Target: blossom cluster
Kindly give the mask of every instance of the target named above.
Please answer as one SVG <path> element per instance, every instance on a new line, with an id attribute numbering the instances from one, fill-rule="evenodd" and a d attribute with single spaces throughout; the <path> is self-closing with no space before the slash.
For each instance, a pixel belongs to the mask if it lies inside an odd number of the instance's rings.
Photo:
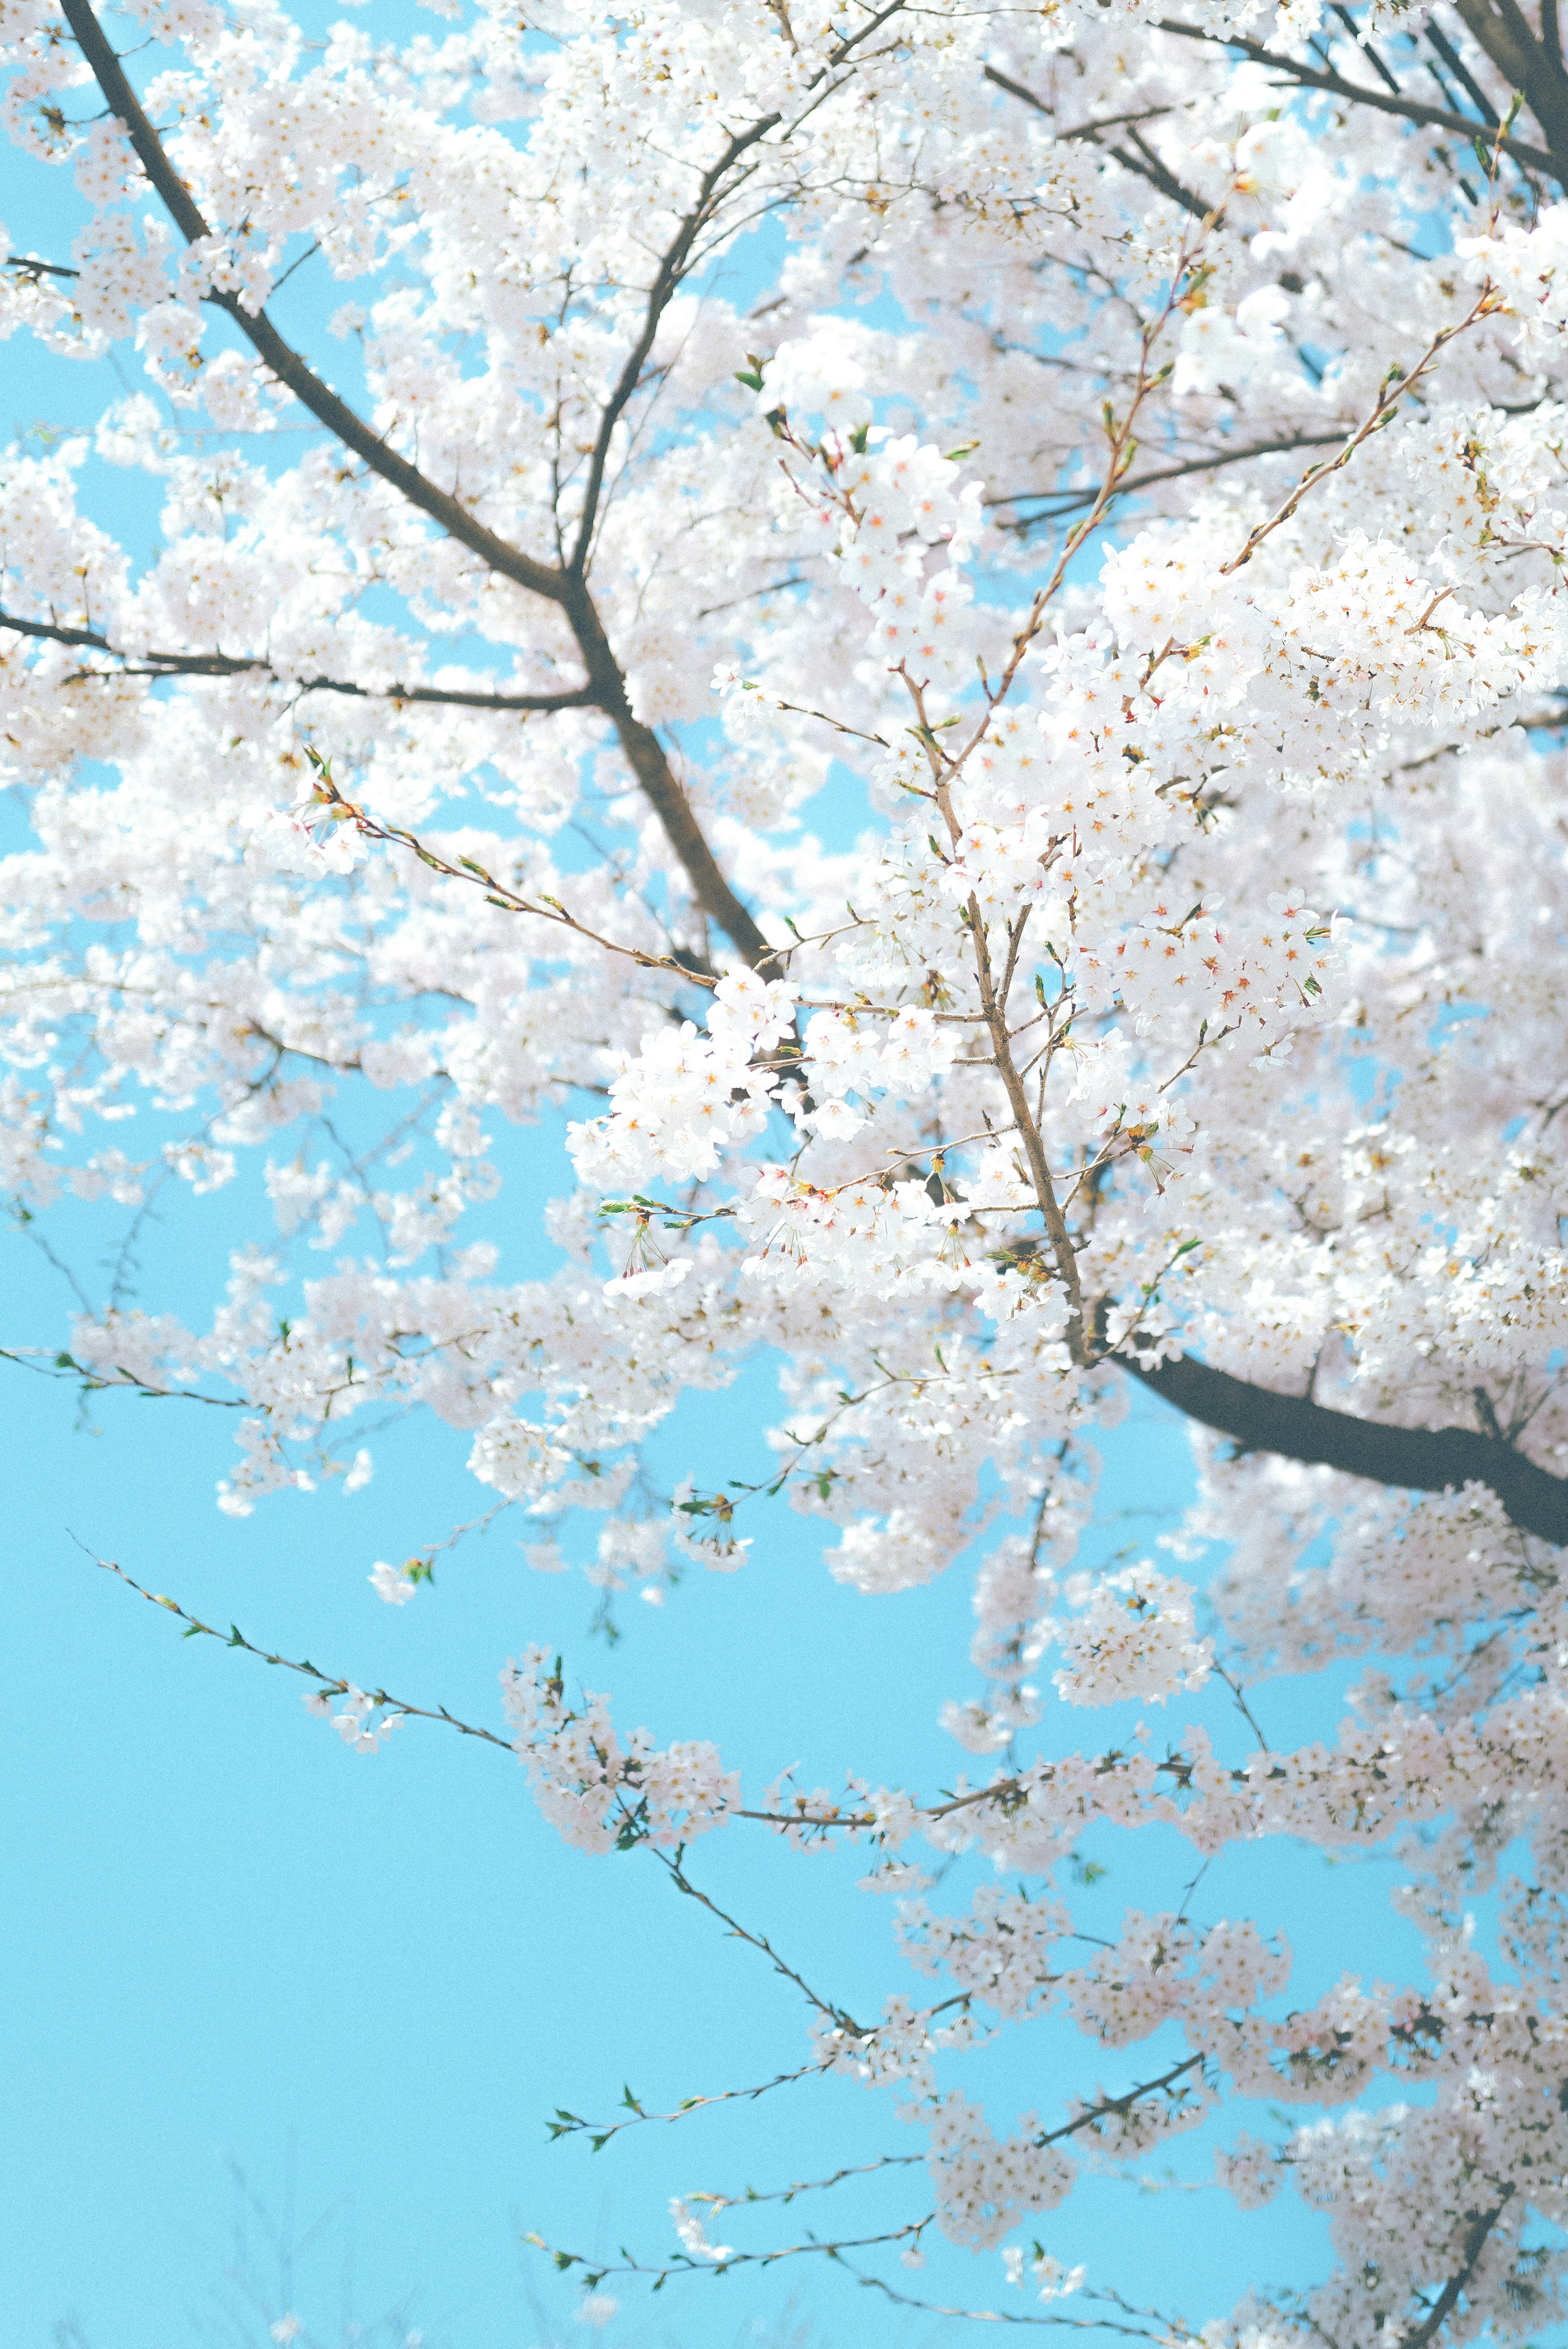
<path id="1" fill-rule="evenodd" d="M 530 1647 L 502 1673 L 503 1700 L 517 1752 L 542 1814 L 576 1849 L 604 1852 L 622 1843 L 644 1839 L 661 1847 L 691 1841 L 719 1825 L 740 1800 L 739 1775 L 723 1770 L 714 1745 L 688 1740 L 659 1750 L 646 1729 L 635 1730 L 622 1744 L 614 1728 L 606 1697 L 585 1692 L 579 1711 L 568 1709 L 560 1674 L 543 1648 Z"/>
<path id="2" fill-rule="evenodd" d="M 139 146 L 54 0 L 0 11 L 5 122 L 29 174 L 71 173 L 82 223 L 57 253 L 0 249 L 0 332 L 124 378 L 95 418 L 0 454 L 0 777 L 28 830 L 0 863 L 0 1185 L 18 1223 L 78 1284 L 37 1356 L 99 1398 L 201 1396 L 234 1440 L 213 1471 L 226 1515 L 371 1480 L 377 1428 L 413 1406 L 440 1424 L 538 1573 L 581 1568 L 602 1626 L 629 1587 L 670 1613 L 766 1553 L 772 1506 L 815 1518 L 835 1609 L 877 1674 L 937 1577 L 972 1574 L 974 1642 L 940 1718 L 976 1776 L 920 1795 L 855 1754 L 834 1796 L 781 1778 L 758 1807 L 785 1855 L 859 1839 L 908 1970 L 867 2026 L 814 1992 L 813 2064 L 891 2093 L 927 2135 L 939 2232 L 1059 2297 L 1085 2280 L 1027 2231 L 1096 2162 L 1137 2162 L 1239 2094 L 1301 2118 L 1221 2143 L 1213 2175 L 1244 2208 L 1290 2188 L 1330 2218 L 1334 2266 L 1297 2303 L 1255 2294 L 1204 2335 L 1220 2349 L 1402 2338 L 1532 2339 L 1568 2292 L 1561 1996 L 1568 1636 L 1552 1514 L 1568 1458 L 1568 868 L 1563 832 L 1568 603 L 1568 205 L 1548 200 L 1563 71 L 1547 26 L 1477 10 L 1357 16 L 1064 0 L 1033 15 L 938 1 L 853 28 L 823 0 L 562 7 L 524 39 L 510 0 L 452 0 L 440 39 L 191 0 L 136 0 Z M 1087 1945 L 1073 1872 L 1099 1831 L 1155 1828 L 1203 1860 L 1273 1839 L 1315 1854 L 1397 1857 L 1420 1979 L 1295 1986 L 1268 1918 L 1220 1920 L 1152 1892 Z M 1462 1437 L 1452 1480 L 1418 1492 L 1197 1433 L 1198 1497 L 1158 1543 L 1084 1547 L 1132 1381 L 1185 1357 L 1270 1409 Z M 741 1778 L 711 1744 L 629 1733 L 535 1641 L 502 1675 L 507 1730 L 545 1818 L 581 1851 L 691 1844 L 742 1810 Z M 962 2069 L 986 2039 L 1049 2013 L 1075 2025 L 1108 2075 L 1004 2126 Z M 703 1456 L 709 1398 L 764 1361 L 777 1375 L 771 1474 Z M 1355 1662 L 1345 1720 L 1268 1745 L 1268 1679 Z M 347 1681 L 306 1699 L 356 1754 L 383 1749 L 401 1708 Z M 514 1130 L 564 1139 L 571 1174 L 524 1230 Z M 370 1560 L 359 1594 L 439 1623 L 420 1557 Z M 334 353 L 294 347 L 293 272 L 330 279 Z M 685 2261 L 723 2264 L 715 2197 L 671 2207 Z M 244 1229 L 219 1294 L 192 1303 L 223 1194 Z M 1426 58 L 1478 112 L 1479 155 L 1408 78 Z M 784 241 L 761 298 L 747 275 L 766 219 Z M 991 1877 L 930 1907 L 927 1866 Z M 1125 1704 L 1082 1752 L 1061 1724 Z M 802 1656 L 826 1635 L 802 1585 Z"/>

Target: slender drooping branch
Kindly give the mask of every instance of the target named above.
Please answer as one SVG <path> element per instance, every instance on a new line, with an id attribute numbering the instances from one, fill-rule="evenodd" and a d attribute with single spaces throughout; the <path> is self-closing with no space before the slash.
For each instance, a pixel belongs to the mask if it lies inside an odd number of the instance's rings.
<path id="1" fill-rule="evenodd" d="M 1478 1481 L 1492 1490 L 1513 1526 L 1557 1546 L 1568 1545 L 1568 1481 L 1538 1466 L 1506 1441 L 1466 1428 L 1419 1429 L 1366 1420 L 1241 1380 L 1189 1356 L 1146 1368 L 1127 1356 L 1116 1356 L 1120 1367 L 1184 1415 L 1232 1438 L 1245 1450 L 1265 1452 L 1310 1464 L 1324 1464 L 1383 1485 L 1434 1492 Z"/>
<path id="2" fill-rule="evenodd" d="M 899 2291 L 879 2275 L 858 2268 L 840 2256 L 836 2260 L 860 2285 L 874 2289 L 896 2307 L 941 2317 L 997 2324 L 1101 2332 L 1153 2344 L 1153 2349 L 1184 2349 L 1189 2343 L 1196 2349 L 1199 2338 L 1179 2318 L 1153 2310 L 1138 2310 L 1114 2292 L 1091 2288 L 1079 2292 L 1080 2300 L 1113 2307 L 1130 2316 L 1147 2316 L 1148 2325 L 1128 2325 L 1106 2315 L 1076 2315 L 1054 2311 L 1041 2314 L 1017 2310 L 979 2309 L 931 2302 Z"/>
<path id="3" fill-rule="evenodd" d="M 291 1659 L 251 1641 L 232 1622 L 227 1634 L 192 1614 L 167 1594 L 152 1592 L 124 1570 L 116 1560 L 99 1557 L 88 1549 L 86 1554 L 103 1570 L 109 1572 L 142 1599 L 161 1608 L 186 1626 L 183 1638 L 214 1638 L 228 1649 L 237 1649 L 266 1663 L 306 1678 L 324 1694 L 348 1695 L 352 1684 L 345 1678 L 323 1671 L 307 1660 Z M 486 1728 L 461 1721 L 443 1707 L 431 1708 L 396 1698 L 381 1688 L 366 1692 L 374 1705 L 397 1717 L 434 1721 L 466 1737 L 473 1738 L 515 1756 L 515 1744 Z"/>
<path id="4" fill-rule="evenodd" d="M 411 850 L 424 866 L 449 880 L 483 891 L 485 902 L 503 911 L 534 918 L 567 931 L 610 954 L 623 956 L 639 968 L 664 971 L 698 985 L 716 985 L 717 975 L 701 958 L 678 949 L 662 956 L 610 937 L 582 921 L 553 895 L 533 895 L 514 888 L 473 859 L 465 857 L 453 864 L 405 827 L 380 824 L 364 807 L 344 798 L 332 778 L 329 764 L 312 750 L 307 750 L 317 775 L 314 796 L 317 805 L 330 808 L 335 820 L 349 822 L 363 838 Z"/>
<path id="5" fill-rule="evenodd" d="M 575 2135 L 587 2136 L 595 2153 L 624 2130 L 650 2124 L 674 2124 L 711 2106 L 737 2101 L 753 2102 L 779 2087 L 822 2075 L 832 2067 L 831 2055 L 749 2086 L 722 2090 L 708 2095 L 696 2095 L 682 2099 L 672 2110 L 647 2111 L 627 2088 L 622 2103 L 628 2107 L 627 2117 L 602 2123 L 587 2121 L 560 2107 L 556 2108 L 556 2118 L 545 2125 L 552 2143 Z"/>

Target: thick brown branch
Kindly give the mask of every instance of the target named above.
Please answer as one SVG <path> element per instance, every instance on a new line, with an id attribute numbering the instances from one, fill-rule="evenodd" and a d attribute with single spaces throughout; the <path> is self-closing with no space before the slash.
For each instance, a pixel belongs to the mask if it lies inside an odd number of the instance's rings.
<path id="1" fill-rule="evenodd" d="M 579 577 L 567 582 L 566 614 L 586 665 L 595 703 L 614 725 L 623 750 L 687 874 L 698 905 L 728 936 L 753 968 L 772 968 L 774 950 L 723 875 L 656 735 L 632 711 L 622 676 L 588 591 Z"/>
<path id="2" fill-rule="evenodd" d="M 213 291 L 206 298 L 233 320 L 281 384 L 370 469 L 493 571 L 565 609 L 585 662 L 590 689 L 583 705 L 600 709 L 614 726 L 624 751 L 688 875 L 697 905 L 754 968 L 772 960 L 767 940 L 723 876 L 656 735 L 632 714 L 624 679 L 580 574 L 547 565 L 508 544 L 391 449 L 291 350 L 263 311 L 251 315 L 232 293 Z M 141 108 L 88 0 L 61 0 L 63 12 L 108 104 L 120 122 L 149 179 L 188 243 L 199 243 L 212 235 L 207 223 Z"/>
<path id="3" fill-rule="evenodd" d="M 1564 70 L 1559 19 L 1558 0 L 1541 0 L 1541 20 L 1543 47 L 1550 66 L 1560 76 L 1564 75 Z"/>
<path id="4" fill-rule="evenodd" d="M 1508 1444 L 1463 1427 L 1413 1429 L 1358 1418 L 1246 1381 L 1188 1356 L 1148 1369 L 1118 1355 L 1119 1366 L 1188 1417 L 1231 1437 L 1242 1447 L 1334 1469 L 1387 1486 L 1434 1492 L 1476 1481 L 1490 1486 L 1515 1526 L 1556 1546 L 1568 1545 L 1568 1481 L 1541 1468 Z"/>
<path id="5" fill-rule="evenodd" d="M 1511 2183 L 1504 2189 L 1498 2203 L 1489 2211 L 1473 2214 L 1466 2239 L 1461 2267 L 1445 2284 L 1436 2302 L 1421 2325 L 1406 2338 L 1403 2349 L 1427 2349 L 1453 2311 L 1459 2297 L 1471 2282 L 1484 2247 L 1515 2190 Z"/>
<path id="6" fill-rule="evenodd" d="M 285 341 L 264 310 L 251 314 L 234 293 L 213 289 L 205 298 L 230 317 L 277 379 L 334 435 L 400 494 L 499 574 L 555 603 L 563 601 L 565 583 L 561 573 L 509 544 L 478 521 L 456 497 L 441 490 L 387 444 L 356 411 L 327 387 Z M 111 110 L 119 119 L 149 180 L 189 243 L 199 243 L 213 235 L 184 181 L 181 180 L 134 93 L 88 0 L 61 0 L 63 13 Z"/>
<path id="7" fill-rule="evenodd" d="M 1474 40 L 1506 81 L 1527 99 L 1555 155 L 1568 155 L 1568 89 L 1513 0 L 1454 0 L 1457 12 Z"/>
<path id="8" fill-rule="evenodd" d="M 35 256 L 11 255 L 0 264 L 0 267 L 36 278 L 41 275 L 70 280 L 77 279 L 80 274 L 77 269 L 49 263 Z"/>
<path id="9" fill-rule="evenodd" d="M 1440 129 L 1471 140 L 1480 133 L 1484 126 L 1456 112 L 1351 82 L 1334 72 L 1316 70 L 1236 34 L 1211 34 L 1197 26 L 1161 19 L 1158 29 L 1172 35 L 1240 51 L 1251 59 L 1289 77 L 1295 85 L 1319 89 L 1424 126 Z M 1568 185 L 1568 166 L 1545 150 L 1510 136 L 1487 141 L 1526 168 L 1545 172 Z"/>

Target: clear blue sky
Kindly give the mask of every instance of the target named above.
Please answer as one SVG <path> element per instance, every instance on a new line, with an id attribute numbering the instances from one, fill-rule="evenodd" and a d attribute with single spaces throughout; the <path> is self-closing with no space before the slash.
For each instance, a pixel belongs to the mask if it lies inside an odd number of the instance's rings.
<path id="1" fill-rule="evenodd" d="M 757 1785 L 796 1760 L 806 1776 L 943 1784 L 963 1759 L 934 1726 L 941 1701 L 970 1686 L 968 1574 L 893 1599 L 867 1600 L 827 1578 L 814 1530 L 775 1505 L 742 1575 L 690 1581 L 660 1613 L 632 1603 L 618 1650 L 590 1644 L 587 1587 L 527 1572 L 511 1518 L 438 1568 L 437 1586 L 400 1611 L 379 1604 L 365 1577 L 476 1512 L 460 1437 L 418 1422 L 382 1440 L 368 1491 L 275 1501 L 238 1525 L 213 1506 L 233 1431 L 226 1413 L 109 1396 L 82 1422 L 73 1391 L 0 1363 L 0 1533 L 7 1643 L 0 2003 L 0 2349 L 161 2349 L 257 2340 L 292 2306 L 318 2344 L 395 2312 L 379 2342 L 419 2332 L 427 2349 L 524 2349 L 596 2337 L 611 2349 L 949 2342 L 969 2328 L 902 2313 L 810 2262 L 674 2285 L 654 2302 L 618 2283 L 621 2314 L 597 2336 L 574 2323 L 577 2293 L 515 2240 L 529 2227 L 587 2252 L 668 2252 L 672 2191 L 773 2188 L 915 2144 L 886 2101 L 838 2082 L 624 2136 L 601 2156 L 545 2141 L 552 2107 L 608 2116 L 628 2082 L 650 2106 L 763 2079 L 807 2055 L 797 1997 L 668 1887 L 648 1857 L 586 1860 L 542 1824 L 509 1757 L 410 1725 L 374 1761 L 353 1757 L 302 1710 L 297 1682 L 178 1630 L 95 1568 L 79 1543 L 204 1615 L 331 1670 L 497 1724 L 497 1669 L 531 1639 L 562 1648 L 574 1677 L 613 1691 L 623 1723 L 715 1739 Z M 1041 2230 L 1059 2256 L 1197 2317 L 1221 2313 L 1245 2283 L 1310 2274 L 1324 2258 L 1324 2230 L 1287 2206 L 1243 2218 L 1219 2198 L 1106 2182 Z M 885 1906 L 851 1890 L 861 1861 L 794 1858 L 732 1830 L 697 1847 L 692 1872 L 853 2010 L 872 2012 L 899 1982 Z M 1211 1870 L 1199 1914 L 1251 1912 L 1292 1936 L 1303 1998 L 1353 1961 L 1392 1972 L 1410 1952 L 1388 1927 L 1357 1937 L 1366 1876 L 1286 1852 Z M 1153 2049 L 1102 2057 L 1067 2031 L 1039 2024 L 950 2076 L 990 2100 L 993 2120 L 1136 2078 Z M 141 1300 L 200 1318 L 230 1246 L 269 1226 L 250 1175 L 145 1237 Z M 1100 1551 L 1152 1537 L 1190 1486 L 1183 1435 L 1165 1413 L 1147 1404 L 1115 1440 Z M 758 1363 L 729 1396 L 683 1414 L 660 1442 L 671 1476 L 757 1474 L 773 1381 Z M 5 347 L 0 428 L 88 424 L 119 388 L 110 370 L 49 360 L 19 338 Z M 1193 1861 L 1175 1837 L 1105 1836 L 1087 1847 L 1110 1871 L 1084 1904 L 1096 1930 L 1111 1930 L 1125 1906 L 1173 1906 Z M 543 1269 L 535 1205 L 566 1181 L 557 1133 L 505 1141 L 506 1193 L 489 1218 L 506 1278 Z M 0 1233 L 0 1345 L 64 1341 L 71 1299 L 29 1237 Z M 77 217 L 67 179 L 5 160 L 0 208 L 18 246 L 63 254 Z M 935 2300 L 998 2301 L 1001 2263 L 944 2252 L 911 2285 Z M 837 2197 L 726 2224 L 726 2239 L 757 2246 L 833 2222 Z M 125 476 L 88 470 L 98 512 L 144 549 L 149 519 Z M 923 2209 L 917 2171 L 844 2204 L 857 2230 Z M 72 1209 L 51 1238 L 92 1284 L 109 1228 Z M 1125 1735 L 1126 1720 L 1053 1711 L 1047 1746 Z M 1293 1691 L 1263 1697 L 1270 1729 L 1284 1740 L 1324 1725 Z M 299 280 L 291 324 L 306 331 L 332 303 Z M 286 2272 L 260 2212 L 301 2241 L 327 2219 Z M 1210 2137 L 1179 2149 L 1182 2178 L 1207 2170 Z M 256 2205 L 237 2251 L 235 2166 Z M 1227 1742 L 1243 1743 L 1220 1694 L 1209 1715 Z M 376 2 L 375 29 L 396 29 L 405 12 Z"/>
<path id="2" fill-rule="evenodd" d="M 436 1587 L 402 1610 L 381 1606 L 364 1577 L 472 1509 L 459 1439 L 423 1423 L 378 1447 L 382 1465 L 365 1493 L 282 1499 L 236 1526 L 212 1506 L 231 1431 L 223 1414 L 110 1395 L 80 1428 L 70 1389 L 5 1371 L 7 1693 L 0 2291 L 0 2344 L 41 2349 L 71 2314 L 92 2349 L 182 2349 L 196 2333 L 230 2261 L 231 2161 L 277 2214 L 292 2155 L 297 2224 L 343 2201 L 291 2292 L 319 2340 L 337 2340 L 346 2240 L 352 2241 L 354 2313 L 368 2319 L 403 2299 L 430 2349 L 518 2349 L 576 2337 L 574 2294 L 514 2241 L 518 2226 L 592 2252 L 672 2248 L 664 2203 L 673 2190 L 774 2187 L 912 2144 L 886 2101 L 838 2082 L 623 2137 L 598 2157 L 545 2137 L 553 2106 L 607 2117 L 628 2082 L 649 2106 L 763 2079 L 805 2058 L 805 2017 L 796 1995 L 665 1885 L 649 1857 L 581 1858 L 540 1821 L 508 1756 L 411 1724 L 373 1760 L 351 1755 L 303 1711 L 296 1682 L 178 1629 L 92 1566 L 77 1539 L 205 1616 L 286 1651 L 493 1724 L 501 1659 L 537 1638 L 659 1736 L 710 1733 L 757 1785 L 797 1758 L 809 1783 L 851 1763 L 875 1779 L 948 1783 L 959 1757 L 933 1725 L 942 1699 L 967 1686 L 968 1577 L 879 1601 L 838 1588 L 819 1565 L 815 1530 L 775 1506 L 741 1576 L 697 1578 L 658 1612 L 634 1604 L 614 1655 L 585 1638 L 590 1598 L 580 1579 L 531 1575 L 506 1521 L 440 1567 Z M 1317 2264 L 1323 2235 L 1287 2206 L 1241 2218 L 1217 2196 L 1149 2197 L 1114 2182 L 1077 2197 L 1046 2230 L 1050 2246 L 1130 2292 L 1214 2314 L 1241 2286 Z M 896 1982 L 884 1904 L 850 1889 L 862 1862 L 795 1858 L 731 1829 L 695 1848 L 693 1874 L 854 2011 L 874 2010 Z M 609 2344 L 760 2342 L 794 2297 L 817 2344 L 944 2339 L 965 2329 L 906 2319 L 802 2261 L 790 2271 L 674 2285 L 651 2305 L 626 2289 Z M 1211 1870 L 1199 1914 L 1260 1913 L 1291 1933 L 1306 1996 L 1355 1953 L 1365 1874 L 1283 1853 Z M 1127 2085 L 1152 2051 L 1101 2055 L 1063 2029 L 1039 2024 L 951 2071 L 1002 2122 L 1095 2085 Z M 1153 1411 L 1116 1437 L 1101 1547 L 1150 1534 L 1188 1483 L 1181 1432 Z M 1105 1834 L 1085 1847 L 1110 1873 L 1084 1901 L 1090 1929 L 1109 1931 L 1125 1906 L 1173 1906 L 1193 1860 L 1175 1837 Z M 771 1394 L 766 1364 L 670 1432 L 670 1463 L 754 1474 Z M 52 1336 L 64 1328 L 59 1284 L 26 1239 L 0 1245 L 5 1338 Z M 938 2299 L 995 2300 L 999 2263 L 948 2252 L 919 2281 Z M 845 2205 L 858 2228 L 915 2214 L 919 2174 Z M 1044 1735 L 1057 1751 L 1130 1724 L 1055 1707 Z M 155 1234 L 145 1280 L 150 1298 L 180 1288 L 175 1230 Z M 1308 1727 L 1293 1691 L 1259 1700 L 1280 1737 Z M 726 2240 L 773 2241 L 762 2215 L 728 2225 Z M 1207 2133 L 1179 2148 L 1182 2176 L 1206 2170 Z M 827 2199 L 772 2216 L 797 2228 L 828 2217 Z M 264 2259 L 272 2319 L 291 2296 Z M 1379 1971 L 1399 1958 L 1379 1928 Z"/>

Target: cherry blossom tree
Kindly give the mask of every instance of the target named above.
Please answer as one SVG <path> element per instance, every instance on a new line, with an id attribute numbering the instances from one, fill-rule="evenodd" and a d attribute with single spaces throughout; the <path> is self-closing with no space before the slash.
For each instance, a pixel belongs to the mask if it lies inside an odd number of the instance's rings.
<path id="1" fill-rule="evenodd" d="M 870 1784 L 753 1785 L 700 1735 L 661 1747 L 538 1645 L 507 1661 L 490 1723 L 297 1664 L 309 1704 L 362 1754 L 413 1719 L 516 1752 L 545 1818 L 586 1852 L 640 1848 L 788 1978 L 811 2016 L 797 2077 L 845 2073 L 889 2095 L 920 2131 L 909 2220 L 872 2239 L 741 2237 L 720 2197 L 674 2204 L 674 2251 L 616 2265 L 664 2277 L 821 2251 L 912 2308 L 926 2241 L 971 2246 L 1007 2320 L 1262 2349 L 1539 2339 L 1568 2282 L 1568 1795 L 1563 1107 L 1568 1102 L 1568 88 L 1554 0 L 1348 7 L 1050 0 L 1036 11 L 739 0 L 437 6 L 449 29 L 388 48 L 369 18 L 312 45 L 274 0 L 4 0 L 8 131 L 34 171 L 67 170 L 89 217 L 64 251 L 5 251 L 3 330 L 141 368 L 89 444 L 161 501 L 158 551 L 136 561 L 78 496 L 88 440 L 10 451 L 0 489 L 4 762 L 32 835 L 2 866 L 5 1185 L 35 1232 L 69 1198 L 135 1219 L 264 1162 L 271 1210 L 198 1329 L 109 1283 L 16 1359 L 89 1386 L 236 1405 L 225 1512 L 373 1465 L 364 1428 L 395 1404 L 464 1430 L 482 1511 L 510 1510 L 545 1571 L 576 1511 L 597 1511 L 600 1593 L 740 1568 L 782 1505 L 822 1521 L 830 1575 L 877 1602 L 969 1561 L 977 1630 L 944 1723 L 971 1763 L 946 1794 Z M 1215 2180 L 1245 2209 L 1288 2189 L 1332 2221 L 1334 2266 L 1312 2289 L 1178 2316 L 1063 2266 L 1047 2226 L 1081 2172 L 1139 2160 L 1241 2097 L 1298 2108 L 1270 2139 L 1223 2132 Z M 1271 1920 L 1128 1912 L 1114 1942 L 1077 1933 L 1071 1854 L 1103 1822 L 1175 1829 L 1197 1859 L 1263 1838 L 1400 1857 L 1396 1908 L 1426 1937 L 1423 1971 L 1299 2004 Z M 701 1887 L 689 1854 L 719 1827 L 802 1849 L 858 1841 L 898 1919 L 882 2015 L 857 2017 Z M 1103 1432 L 1142 1386 L 1190 1421 L 1199 1498 L 1155 1557 L 1084 1570 Z M 770 1351 L 783 1396 L 765 1485 L 656 1487 L 643 1449 L 680 1402 Z M 1174 2029 L 1184 2051 L 1013 2121 L 963 2093 L 961 2053 L 1051 2012 L 1112 2052 Z M 544 1210 L 560 1269 L 523 1281 L 462 1221 L 496 1186 L 487 1126 L 565 1119 L 577 1185 Z M 1263 1742 L 1257 1685 L 1362 1661 L 1347 1718 L 1291 1751 Z M 1161 1723 L 1064 1761 L 1036 1751 L 1043 1707 L 1136 1702 Z M 298 348 L 289 305 L 327 276 L 346 286 L 333 353 Z M 338 1148 L 331 1105 L 381 1098 L 375 1149 Z M 926 1897 L 961 1853 L 997 1872 L 957 1911 Z M 1218 1675 L 1238 1696 L 1228 1745 L 1183 1710 Z M 813 803 L 864 810 L 853 845 L 822 846 Z M 429 1554 L 371 1578 L 389 1604 L 416 1598 Z"/>

